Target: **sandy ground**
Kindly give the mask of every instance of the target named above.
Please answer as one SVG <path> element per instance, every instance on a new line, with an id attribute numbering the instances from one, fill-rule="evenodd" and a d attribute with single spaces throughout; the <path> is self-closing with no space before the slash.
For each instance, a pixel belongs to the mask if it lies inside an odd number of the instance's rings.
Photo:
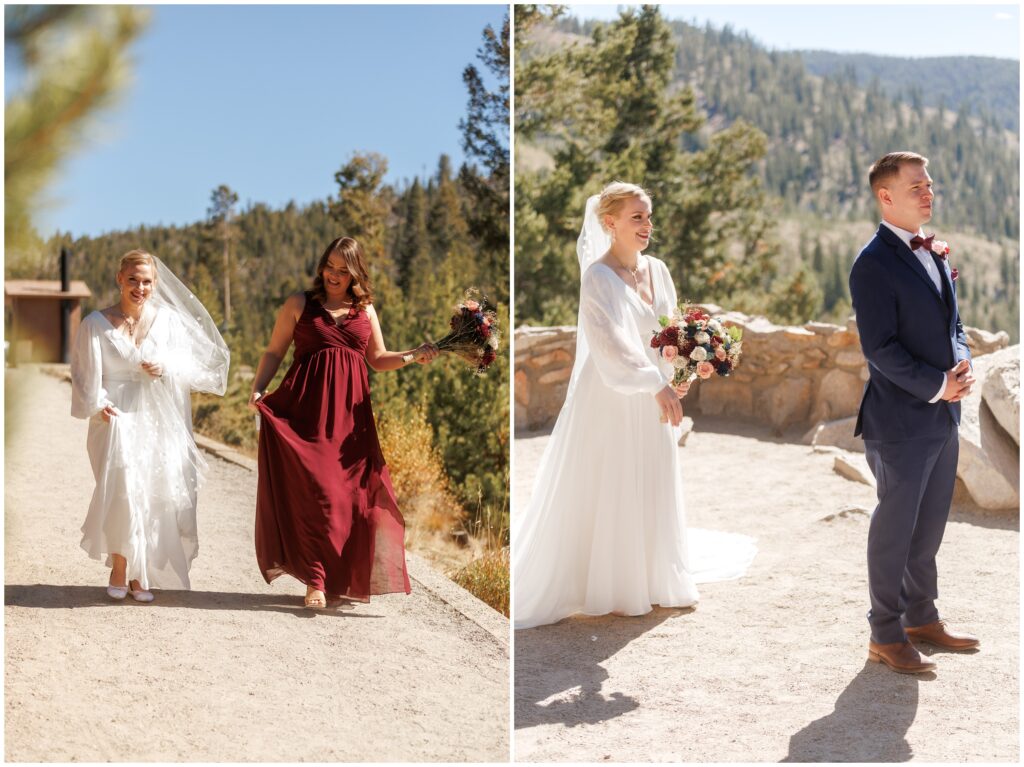
<path id="1" fill-rule="evenodd" d="M 14 761 L 507 761 L 509 749 L 508 644 L 454 607 L 461 598 L 443 599 L 444 583 L 431 591 L 422 582 L 443 581 L 435 573 L 421 573 L 411 595 L 376 596 L 372 602 L 314 614 L 300 607 L 304 587 L 286 576 L 266 586 L 256 567 L 252 543 L 255 477 L 251 471 L 211 457 L 208 484 L 201 492 L 198 512 L 201 550 L 192 570 L 193 591 L 159 591 L 153 605 L 109 602 L 103 589 L 109 571 L 79 549 L 80 531 L 93 485 L 85 449 L 86 423 L 69 417 L 70 386 L 52 377 L 28 372 L 8 372 L 5 507 L 5 757 Z"/>
<path id="2" fill-rule="evenodd" d="M 1019 639 L 1018 513 L 986 513 L 958 495 L 940 554 L 940 611 L 952 624 L 977 633 L 983 641 L 980 651 L 959 654 L 925 649 L 939 665 L 936 673 L 914 677 L 896 674 L 865 659 L 868 639 L 865 546 L 869 517 L 863 513 L 836 514 L 849 505 L 874 508 L 874 489 L 835 475 L 831 458 L 798 443 L 776 439 L 758 427 L 698 416 L 687 446 L 681 449 L 687 478 L 689 525 L 747 533 L 757 538 L 760 551 L 746 578 L 701 586 L 702 600 L 695 610 L 658 609 L 641 618 L 574 617 L 551 626 L 515 632 L 515 760 L 520 761 L 838 761 L 1018 761 Z M 526 501 L 547 435 L 523 435 L 515 442 L 516 506 Z M 728 459 L 733 467 L 726 492 L 698 493 L 693 467 L 710 458 Z"/>

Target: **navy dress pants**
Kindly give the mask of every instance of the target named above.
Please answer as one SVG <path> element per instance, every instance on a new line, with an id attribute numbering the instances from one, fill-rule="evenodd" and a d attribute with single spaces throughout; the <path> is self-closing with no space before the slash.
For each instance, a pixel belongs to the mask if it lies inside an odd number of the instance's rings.
<path id="1" fill-rule="evenodd" d="M 934 603 L 938 596 L 936 558 L 948 517 L 958 462 L 958 429 L 952 419 L 946 436 L 897 441 L 865 440 L 866 459 L 876 479 L 878 502 L 871 519 L 867 549 L 870 608 L 868 615 L 872 639 L 880 644 L 907 641 L 904 627 L 916 627 L 936 621 L 939 617 Z"/>

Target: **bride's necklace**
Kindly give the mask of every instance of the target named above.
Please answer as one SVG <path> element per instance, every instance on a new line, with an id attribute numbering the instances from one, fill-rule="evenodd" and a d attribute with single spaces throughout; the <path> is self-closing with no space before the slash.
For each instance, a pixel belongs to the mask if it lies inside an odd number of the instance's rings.
<path id="1" fill-rule="evenodd" d="M 640 293 L 638 273 L 639 275 L 639 261 L 637 264 L 631 269 L 627 268 L 627 269 L 633 277 L 635 290 Z"/>
<path id="2" fill-rule="evenodd" d="M 616 259 L 622 269 L 626 271 L 632 276 L 634 283 L 634 287 L 637 293 L 640 293 L 639 280 L 639 257 L 638 257 L 633 267 L 626 266 Z"/>
<path id="3" fill-rule="evenodd" d="M 128 337 L 132 339 L 138 323 L 138 319 L 134 318 L 127 314 L 122 310 L 118 308 L 117 313 L 123 320 L 123 326 Z"/>

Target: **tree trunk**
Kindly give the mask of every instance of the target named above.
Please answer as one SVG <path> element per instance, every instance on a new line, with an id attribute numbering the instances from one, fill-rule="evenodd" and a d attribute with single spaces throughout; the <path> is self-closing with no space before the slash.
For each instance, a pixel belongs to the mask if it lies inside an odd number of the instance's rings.
<path id="1" fill-rule="evenodd" d="M 223 244 L 223 254 L 224 262 L 223 267 L 224 289 L 224 324 L 225 330 L 231 326 L 231 308 L 230 285 L 230 263 L 229 240 L 225 233 Z"/>

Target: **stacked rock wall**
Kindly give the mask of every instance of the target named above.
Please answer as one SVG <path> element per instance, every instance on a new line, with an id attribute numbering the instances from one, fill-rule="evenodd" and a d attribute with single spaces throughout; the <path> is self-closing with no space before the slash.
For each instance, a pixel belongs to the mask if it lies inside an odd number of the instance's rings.
<path id="1" fill-rule="evenodd" d="M 867 376 L 867 364 L 861 352 L 855 319 L 842 326 L 816 322 L 796 327 L 776 326 L 763 318 L 724 312 L 718 307 L 705 305 L 707 311 L 743 329 L 743 358 L 732 376 L 695 383 L 683 404 L 688 413 L 725 414 L 769 423 L 779 434 L 793 427 L 805 430 L 818 422 L 835 420 L 856 414 Z M 517 430 L 538 430 L 552 426 L 565 396 L 575 354 L 575 327 L 523 327 L 515 332 L 515 422 Z M 973 356 L 982 356 L 1009 345 L 1006 332 L 993 333 L 969 328 L 967 333 Z"/>

